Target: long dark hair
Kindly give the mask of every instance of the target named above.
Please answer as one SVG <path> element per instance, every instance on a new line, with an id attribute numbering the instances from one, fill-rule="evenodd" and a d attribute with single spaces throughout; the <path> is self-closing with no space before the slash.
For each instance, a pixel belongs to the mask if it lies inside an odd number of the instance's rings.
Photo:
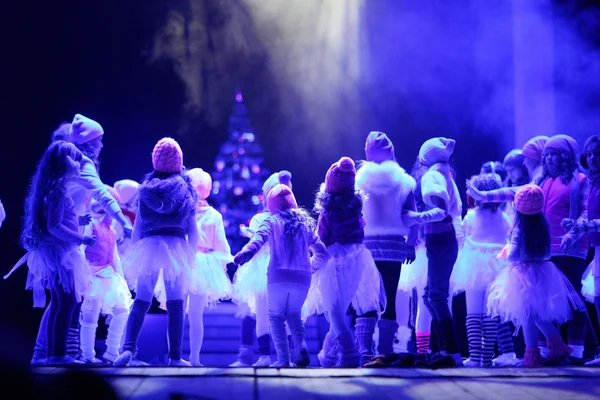
<path id="1" fill-rule="evenodd" d="M 21 244 L 26 250 L 31 251 L 37 248 L 40 241 L 44 239 L 48 234 L 45 211 L 46 200 L 49 193 L 58 186 L 64 183 L 65 174 L 69 165 L 68 157 L 79 162 L 82 158 L 82 154 L 73 144 L 63 141 L 56 141 L 49 146 L 43 156 L 38 165 L 36 172 L 31 181 L 25 204 L 25 209 L 24 224 L 21 236 Z"/>
<path id="2" fill-rule="evenodd" d="M 366 197 L 365 193 L 359 190 L 351 189 L 339 192 L 333 193 L 328 192 L 324 182 L 320 186 L 315 198 L 315 202 L 313 210 L 316 214 L 320 214 L 324 212 L 331 212 L 340 211 L 344 209 L 350 209 L 355 210 L 359 214 L 362 212 L 363 204 Z"/>
<path id="3" fill-rule="evenodd" d="M 521 244 L 525 254 L 531 257 L 544 257 L 550 253 L 551 247 L 551 240 L 548 222 L 542 213 L 531 215 L 526 215 L 516 211 L 515 216 L 515 221 L 514 226 L 519 228 L 518 240 Z"/>
<path id="4" fill-rule="evenodd" d="M 573 178 L 573 174 L 579 168 L 577 161 L 573 155 L 569 153 L 563 153 L 561 157 L 562 159 L 562 172 L 558 175 L 563 183 L 566 184 Z M 542 172 L 536 181 L 536 184 L 541 185 L 550 175 L 547 168 L 545 160 L 543 160 Z"/>

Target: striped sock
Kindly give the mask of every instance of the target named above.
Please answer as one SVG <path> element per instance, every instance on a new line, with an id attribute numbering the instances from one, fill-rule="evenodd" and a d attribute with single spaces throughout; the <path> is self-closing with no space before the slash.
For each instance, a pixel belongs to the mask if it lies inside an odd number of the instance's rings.
<path id="1" fill-rule="evenodd" d="M 498 330 L 498 349 L 500 354 L 514 353 L 515 351 L 514 344 L 512 336 L 513 332 L 510 323 L 504 323 L 499 325 Z"/>
<path id="2" fill-rule="evenodd" d="M 431 333 L 430 331 L 427 331 L 423 332 L 416 332 L 416 342 L 417 352 L 420 354 L 428 353 L 430 350 L 430 337 Z"/>
<path id="3" fill-rule="evenodd" d="M 482 337 L 482 314 L 468 314 L 466 319 L 466 323 L 470 360 L 471 361 L 476 363 L 481 361 Z"/>
<path id="4" fill-rule="evenodd" d="M 498 318 L 492 318 L 484 315 L 482 325 L 483 326 L 482 333 L 483 340 L 482 341 L 482 345 L 481 362 L 484 367 L 488 367 L 492 365 L 492 361 L 494 353 L 494 349 L 496 341 L 498 329 Z"/>
<path id="5" fill-rule="evenodd" d="M 67 341 L 66 352 L 67 350 L 67 355 L 73 358 L 78 358 L 80 351 L 80 340 L 79 342 L 80 336 L 79 327 L 70 327 L 68 332 Z"/>

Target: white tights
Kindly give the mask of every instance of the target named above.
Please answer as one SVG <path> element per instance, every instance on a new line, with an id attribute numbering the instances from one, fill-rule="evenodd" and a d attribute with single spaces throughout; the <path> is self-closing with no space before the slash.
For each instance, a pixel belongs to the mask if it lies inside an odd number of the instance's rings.
<path id="1" fill-rule="evenodd" d="M 415 324 L 415 332 L 430 332 L 431 328 L 432 320 L 432 316 L 427 308 L 424 303 L 423 294 L 423 289 L 417 289 L 417 295 L 418 299 L 417 312 Z"/>
<path id="2" fill-rule="evenodd" d="M 197 366 L 200 362 L 200 354 L 203 342 L 204 334 L 203 314 L 206 304 L 206 295 L 196 295 L 190 294 L 188 299 L 189 303 L 188 314 L 190 346 L 190 363 Z"/>
<path id="3" fill-rule="evenodd" d="M 264 294 L 257 294 L 255 297 L 256 324 L 256 336 L 257 338 L 270 333 L 268 310 L 268 299 L 266 293 Z"/>
<path id="4" fill-rule="evenodd" d="M 94 360 L 96 354 L 94 349 L 97 326 L 102 304 L 100 300 L 88 297 L 84 298 L 81 314 L 81 319 L 80 342 L 83 358 L 90 361 Z M 127 321 L 129 310 L 122 308 L 114 308 L 113 315 L 108 330 L 106 342 L 107 348 L 106 352 L 114 356 L 118 356 L 122 337 Z"/>

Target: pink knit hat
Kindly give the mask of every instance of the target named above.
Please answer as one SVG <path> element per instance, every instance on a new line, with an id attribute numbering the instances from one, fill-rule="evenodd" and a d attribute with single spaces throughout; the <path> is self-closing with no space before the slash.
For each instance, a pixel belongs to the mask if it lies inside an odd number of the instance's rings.
<path id="1" fill-rule="evenodd" d="M 391 141 L 385 133 L 376 131 L 371 131 L 367 137 L 365 149 L 367 161 L 371 161 L 377 163 L 379 163 L 390 160 L 395 160 L 394 149 L 393 143 Z"/>
<path id="2" fill-rule="evenodd" d="M 571 136 L 559 134 L 551 137 L 546 143 L 544 149 L 548 149 L 551 148 L 559 151 L 565 153 L 569 153 L 576 157 L 579 152 L 578 145 L 576 141 Z"/>
<path id="3" fill-rule="evenodd" d="M 543 151 L 547 141 L 549 140 L 549 136 L 536 136 L 527 141 L 523 147 L 522 152 L 523 156 L 533 159 L 539 162 L 542 158 Z"/>
<path id="4" fill-rule="evenodd" d="M 275 186 L 279 184 L 283 184 L 287 186 L 292 190 L 292 185 L 291 180 L 292 176 L 290 172 L 286 170 L 283 170 L 272 174 L 264 183 L 262 187 L 263 197 L 264 201 L 266 201 L 268 194 Z"/>
<path id="5" fill-rule="evenodd" d="M 291 189 L 287 186 L 282 184 L 278 184 L 268 193 L 267 198 L 267 207 L 270 214 L 274 214 L 278 212 L 296 208 L 298 207 L 295 197 Z"/>
<path id="6" fill-rule="evenodd" d="M 347 157 L 342 157 L 339 161 L 331 165 L 326 175 L 325 186 L 328 193 L 337 193 L 345 190 L 349 190 L 353 191 L 355 186 L 356 169 L 353 160 Z"/>
<path id="7" fill-rule="evenodd" d="M 194 168 L 188 171 L 188 175 L 191 179 L 192 183 L 198 194 L 200 199 L 204 200 L 209 197 L 212 189 L 212 179 L 210 175 L 206 172 L 200 168 Z"/>
<path id="8" fill-rule="evenodd" d="M 528 184 L 521 187 L 516 193 L 514 202 L 516 210 L 519 212 L 526 215 L 534 215 L 542 212 L 544 205 L 544 194 L 541 188 L 536 185 Z"/>
<path id="9" fill-rule="evenodd" d="M 76 114 L 70 126 L 69 139 L 73 144 L 78 145 L 86 143 L 99 137 L 103 136 L 104 132 L 100 124 L 80 114 Z"/>
<path id="10" fill-rule="evenodd" d="M 155 146 L 152 153 L 152 158 L 153 166 L 156 171 L 168 173 L 179 173 L 183 168 L 183 156 L 182 151 L 178 143 L 173 138 L 163 138 Z"/>
<path id="11" fill-rule="evenodd" d="M 418 157 L 419 161 L 426 166 L 430 166 L 437 163 L 448 162 L 454 150 L 456 142 L 452 139 L 441 137 L 437 137 L 428 140 L 421 146 Z"/>

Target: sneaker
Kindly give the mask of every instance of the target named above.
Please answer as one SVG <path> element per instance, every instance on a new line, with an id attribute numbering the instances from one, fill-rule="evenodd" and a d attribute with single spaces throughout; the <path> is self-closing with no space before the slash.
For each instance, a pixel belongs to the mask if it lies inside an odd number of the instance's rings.
<path id="1" fill-rule="evenodd" d="M 271 356 L 269 355 L 260 355 L 260 356 L 257 362 L 252 365 L 252 367 L 259 368 L 269 367 L 272 363 Z"/>
<path id="2" fill-rule="evenodd" d="M 305 368 L 309 366 L 310 364 L 310 358 L 309 353 L 307 348 L 302 348 L 299 350 L 299 354 L 296 360 L 295 364 L 300 368 Z"/>
<path id="3" fill-rule="evenodd" d="M 429 368 L 433 369 L 446 368 L 455 368 L 463 366 L 462 359 L 459 361 L 452 356 L 445 353 L 437 353 L 432 355 L 430 360 L 427 362 L 420 361 L 416 361 L 414 366 L 418 368 Z"/>
<path id="4" fill-rule="evenodd" d="M 191 362 L 190 360 L 190 365 L 193 367 L 204 367 L 204 365 L 199 362 Z"/>
<path id="5" fill-rule="evenodd" d="M 47 358 L 39 358 L 33 357 L 30 362 L 30 366 L 43 366 L 47 364 Z"/>
<path id="6" fill-rule="evenodd" d="M 50 357 L 46 365 L 51 366 L 66 366 L 71 365 L 76 366 L 74 365 L 82 366 L 86 364 L 83 361 L 77 360 L 69 356 L 57 356 L 55 357 Z"/>
<path id="7" fill-rule="evenodd" d="M 182 359 L 177 360 L 169 359 L 169 367 L 189 367 L 193 366 L 189 362 Z"/>
<path id="8" fill-rule="evenodd" d="M 600 354 L 598 355 L 596 355 L 595 359 L 590 361 L 584 364 L 586 365 L 584 366 L 600 367 Z"/>
<path id="9" fill-rule="evenodd" d="M 114 362 L 118 357 L 118 355 L 117 354 L 113 354 L 107 351 L 106 350 L 102 356 L 102 358 L 105 362 L 114 363 Z"/>
<path id="10" fill-rule="evenodd" d="M 129 366 L 129 365 L 133 358 L 133 355 L 131 351 L 123 351 L 112 364 L 116 367 L 124 367 Z"/>
<path id="11" fill-rule="evenodd" d="M 479 361 L 471 360 L 470 358 L 466 358 L 468 359 L 463 360 L 463 366 L 469 368 L 476 368 L 481 366 L 481 364 Z"/>
<path id="12" fill-rule="evenodd" d="M 496 358 L 492 360 L 492 362 L 493 366 L 498 367 L 508 367 L 517 366 L 521 361 L 521 360 L 517 358 L 515 353 L 513 352 L 509 352 L 511 353 L 505 353 L 500 355 Z"/>
<path id="13" fill-rule="evenodd" d="M 94 357 L 91 359 L 82 358 L 81 362 L 82 361 L 90 366 L 103 366 L 107 363 L 104 360 Z"/>
<path id="14" fill-rule="evenodd" d="M 296 366 L 294 363 L 290 362 L 285 363 L 287 362 L 276 361 L 269 366 L 271 368 L 295 368 Z"/>

